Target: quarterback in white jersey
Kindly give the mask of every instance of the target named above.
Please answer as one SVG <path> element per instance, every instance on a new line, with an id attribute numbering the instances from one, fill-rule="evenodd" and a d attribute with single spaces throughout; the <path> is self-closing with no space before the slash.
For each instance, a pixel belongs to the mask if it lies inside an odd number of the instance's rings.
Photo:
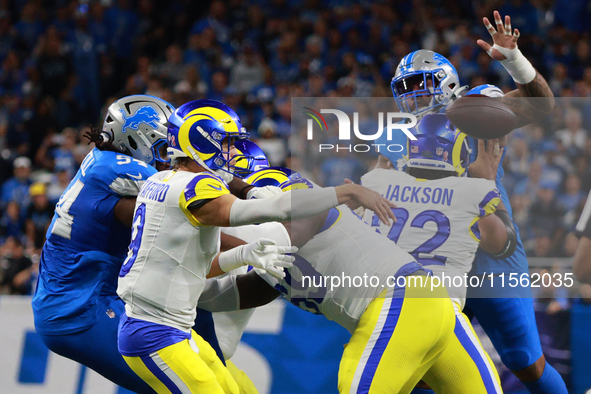
<path id="1" fill-rule="evenodd" d="M 227 184 L 220 176 L 228 168 L 232 138 L 242 137 L 246 134 L 236 113 L 222 103 L 211 100 L 197 100 L 180 106 L 169 118 L 168 136 L 170 157 L 176 161 L 177 169 L 156 174 L 149 178 L 138 195 L 128 256 L 120 271 L 118 293 L 126 304 L 119 328 L 119 350 L 130 367 L 157 392 L 208 393 L 238 393 L 238 386 L 209 345 L 191 329 L 195 320 L 197 301 L 204 287 L 206 276 L 229 271 L 243 265 L 251 265 L 279 277 L 284 276 L 283 268 L 291 266 L 294 257 L 285 255 L 298 249 L 287 246 L 275 246 L 271 240 L 261 240 L 220 253 L 220 226 L 236 226 L 310 216 L 351 200 L 385 213 L 384 220 L 392 216 L 389 203 L 378 194 L 360 186 L 353 188 L 342 187 L 302 192 L 296 196 L 283 194 L 263 200 L 240 200 L 231 195 Z M 292 206 L 299 210 L 292 214 Z"/>

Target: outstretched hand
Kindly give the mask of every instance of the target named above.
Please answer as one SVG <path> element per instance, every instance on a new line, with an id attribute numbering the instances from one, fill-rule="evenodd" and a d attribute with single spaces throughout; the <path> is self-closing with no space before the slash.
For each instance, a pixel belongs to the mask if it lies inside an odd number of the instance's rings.
<path id="1" fill-rule="evenodd" d="M 374 212 L 383 223 L 389 226 L 394 222 L 396 222 L 396 217 L 390 208 L 396 208 L 396 205 L 388 200 L 378 193 L 362 186 L 354 184 L 353 182 L 347 179 L 345 180 L 346 184 L 337 187 L 337 195 L 348 196 L 340 203 L 346 203 L 350 208 L 355 209 L 361 206 Z"/>
<path id="2" fill-rule="evenodd" d="M 288 254 L 297 252 L 298 248 L 294 246 L 276 246 L 274 240 L 262 238 L 254 242 L 243 246 L 241 258 L 243 262 L 248 264 L 256 268 L 262 269 L 273 276 L 279 279 L 285 277 L 284 268 L 292 268 L 295 257 Z"/>
<path id="3" fill-rule="evenodd" d="M 510 16 L 506 15 L 504 23 L 503 22 L 500 14 L 498 11 L 494 11 L 494 16 L 496 28 L 492 25 L 487 17 L 483 17 L 483 22 L 493 40 L 493 46 L 492 46 L 482 39 L 477 40 L 477 44 L 488 53 L 491 58 L 498 61 L 506 60 L 506 56 L 494 47 L 495 45 L 499 47 L 511 50 L 517 47 L 517 41 L 520 35 L 519 29 L 514 29 L 512 32 L 511 20 Z"/>
<path id="4" fill-rule="evenodd" d="M 485 140 L 479 139 L 478 142 L 478 155 L 476 160 L 468 166 L 468 171 L 469 175 L 474 178 L 482 178 L 491 180 L 495 180 L 499 165 L 502 158 L 502 154 L 504 149 L 499 147 L 499 139 L 487 140 L 485 145 Z"/>

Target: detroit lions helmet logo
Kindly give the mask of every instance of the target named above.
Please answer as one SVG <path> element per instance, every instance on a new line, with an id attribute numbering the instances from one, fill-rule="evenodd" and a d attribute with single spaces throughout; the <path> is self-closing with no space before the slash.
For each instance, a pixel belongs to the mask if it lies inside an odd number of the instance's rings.
<path id="1" fill-rule="evenodd" d="M 150 106 L 143 106 L 138 109 L 135 113 L 128 117 L 125 115 L 125 111 L 122 109 L 120 109 L 121 112 L 125 121 L 122 127 L 122 132 L 125 133 L 129 127 L 131 130 L 138 130 L 140 124 L 146 124 L 150 126 L 154 129 L 157 129 L 160 117 L 155 109 Z"/>

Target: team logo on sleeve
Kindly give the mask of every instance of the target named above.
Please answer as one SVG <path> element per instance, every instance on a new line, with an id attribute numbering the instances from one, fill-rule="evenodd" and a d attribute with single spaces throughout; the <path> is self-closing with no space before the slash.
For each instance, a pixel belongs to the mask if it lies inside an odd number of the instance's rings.
<path id="1" fill-rule="evenodd" d="M 139 108 L 136 112 L 128 117 L 125 115 L 125 111 L 121 108 L 120 110 L 125 121 L 122 127 L 122 132 L 125 133 L 128 128 L 134 130 L 138 130 L 140 124 L 146 124 L 155 129 L 157 128 L 160 117 L 156 110 L 150 106 L 144 106 Z"/>

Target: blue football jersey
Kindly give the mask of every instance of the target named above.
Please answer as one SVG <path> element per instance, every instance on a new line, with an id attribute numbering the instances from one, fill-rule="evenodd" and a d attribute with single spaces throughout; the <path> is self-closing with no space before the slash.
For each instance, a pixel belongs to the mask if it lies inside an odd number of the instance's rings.
<path id="1" fill-rule="evenodd" d="M 75 176 L 56 204 L 54 216 L 47 232 L 47 240 L 42 252 L 36 293 L 33 298 L 33 307 L 37 331 L 43 334 L 69 333 L 91 326 L 96 319 L 98 296 L 109 295 L 116 296 L 117 276 L 130 244 L 131 229 L 118 221 L 114 215 L 114 208 L 121 197 L 135 197 L 146 179 L 157 172 L 154 168 L 129 156 L 109 151 L 101 151 L 95 148 L 85 158 Z"/>
<path id="2" fill-rule="evenodd" d="M 517 239 L 517 245 L 515 253 L 507 258 L 502 260 L 496 259 L 481 249 L 478 248 L 471 273 L 475 274 L 512 272 L 521 273 L 529 272 L 527 259 L 523 245 L 520 236 L 518 226 L 513 222 L 516 231 Z M 501 196 L 501 200 L 512 219 L 512 209 L 508 195 L 501 182 L 504 174 L 503 166 L 499 165 L 495 182 Z M 470 164 L 476 160 L 478 153 L 478 144 L 476 138 L 468 137 L 469 146 L 471 150 L 470 157 Z M 504 159 L 506 152 L 505 148 L 501 161 L 501 164 Z"/>

